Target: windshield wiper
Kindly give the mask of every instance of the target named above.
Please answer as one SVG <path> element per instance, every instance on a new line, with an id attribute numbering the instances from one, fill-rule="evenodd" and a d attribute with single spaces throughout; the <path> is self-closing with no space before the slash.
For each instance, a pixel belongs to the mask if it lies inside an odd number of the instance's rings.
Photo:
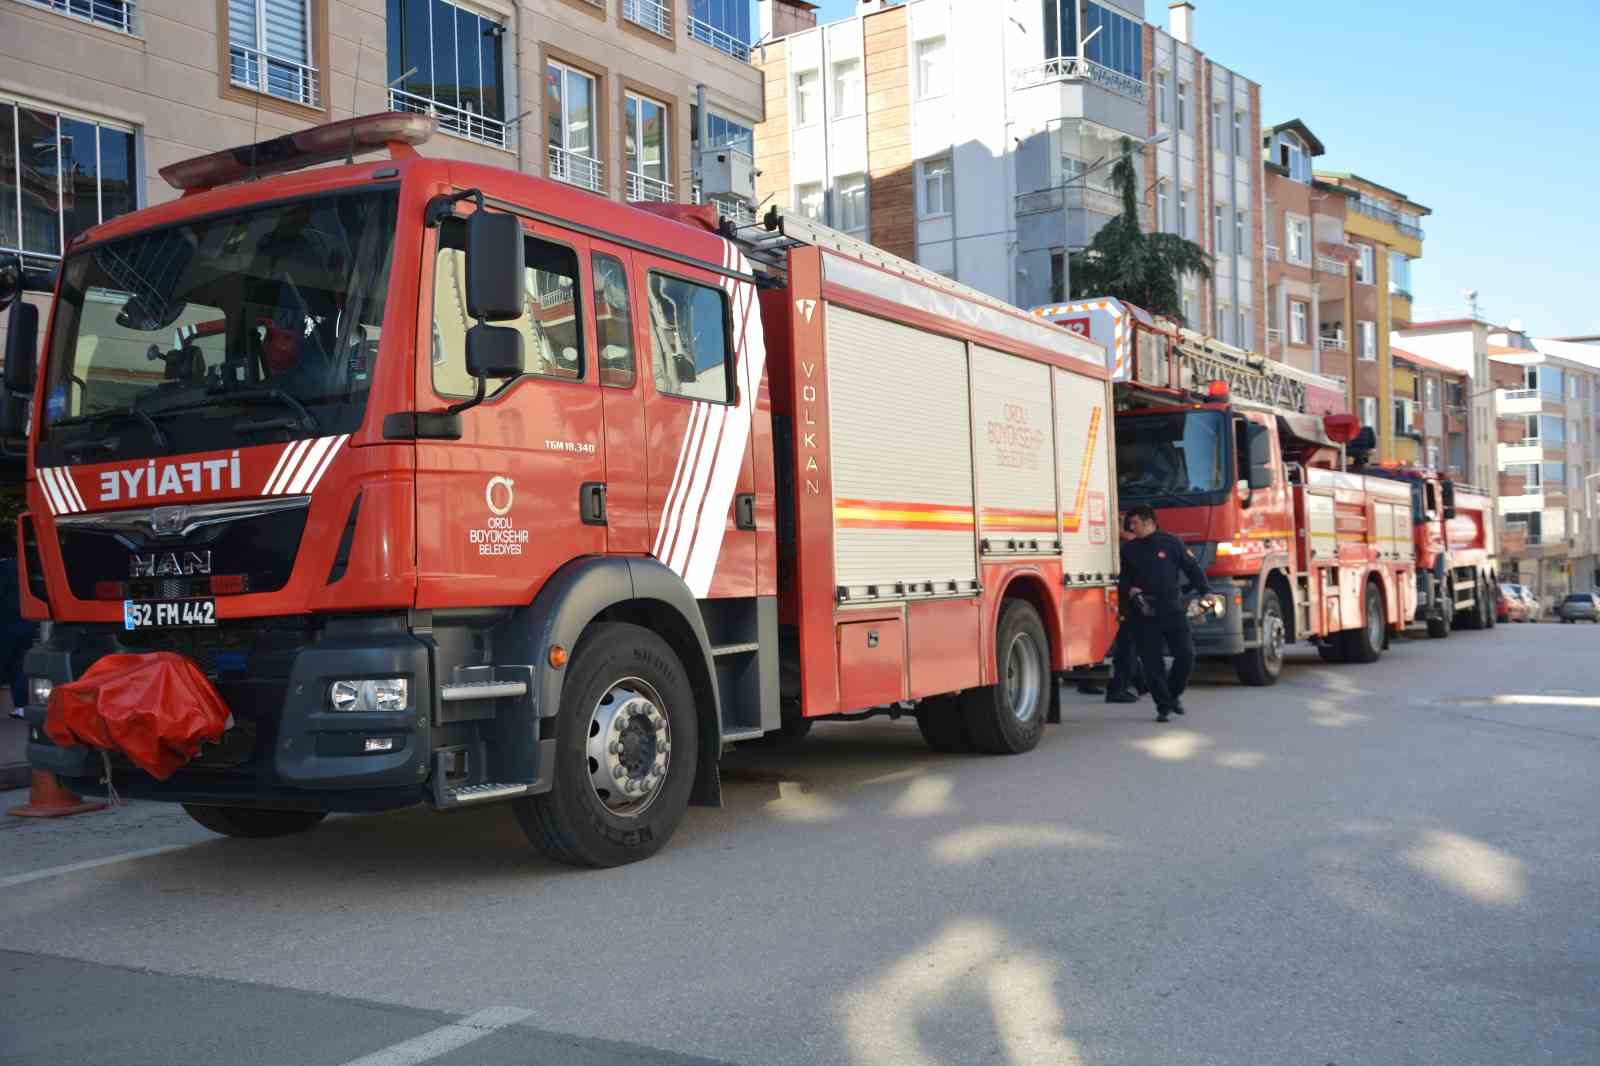
<path id="1" fill-rule="evenodd" d="M 296 397 L 278 388 L 257 388 L 240 390 L 222 389 L 208 390 L 207 398 L 168 406 L 152 413 L 158 417 L 206 407 L 221 403 L 241 403 L 247 405 L 274 403 L 291 408 L 296 416 L 292 419 L 268 419 L 239 423 L 237 428 L 248 431 L 276 428 L 299 428 L 312 433 L 319 431 L 319 424 L 313 413 Z"/>
<path id="2" fill-rule="evenodd" d="M 114 418 L 141 422 L 148 428 L 158 448 L 164 453 L 171 453 L 170 442 L 152 415 L 132 404 L 60 419 L 50 424 L 51 428 L 79 425 L 88 425 Z M 63 449 L 66 453 L 74 455 L 96 450 L 116 450 L 118 439 L 110 436 L 68 444 Z"/>

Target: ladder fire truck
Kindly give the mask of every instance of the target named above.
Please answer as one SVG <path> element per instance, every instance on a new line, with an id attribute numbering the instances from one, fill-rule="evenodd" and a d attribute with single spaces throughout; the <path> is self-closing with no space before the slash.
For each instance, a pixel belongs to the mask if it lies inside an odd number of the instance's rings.
<path id="1" fill-rule="evenodd" d="M 724 746 L 831 717 L 909 710 L 934 748 L 1009 753 L 1032 749 L 1056 707 L 1056 674 L 1103 659 L 1116 627 L 1110 384 L 1103 350 L 1088 340 L 840 234 L 773 212 L 758 227 L 731 228 L 709 206 L 620 204 L 556 181 L 416 153 L 434 129 L 430 116 L 388 114 L 348 120 L 164 168 L 184 196 L 93 228 L 66 250 L 41 366 L 35 366 L 36 311 L 19 299 L 11 314 L 0 429 L 29 447 L 28 511 L 19 523 L 24 613 L 53 623 L 27 659 L 31 762 L 79 791 L 175 801 L 217 832 L 260 837 L 308 829 L 331 811 L 510 802 L 531 841 L 564 862 L 605 867 L 645 857 L 664 845 L 690 802 L 717 803 Z"/>
<path id="2" fill-rule="evenodd" d="M 1343 414 L 1343 392 L 1335 381 L 1276 363 L 1155 318 L 1118 300 L 1097 299 L 1036 309 L 1034 313 L 1109 345 L 1115 382 L 1118 497 L 1123 505 L 1142 503 L 1157 509 L 1163 526 L 1190 544 L 1225 606 L 1221 615 L 1205 615 L 1194 631 L 1198 655 L 1230 659 L 1241 681 L 1251 685 L 1273 685 L 1282 671 L 1284 647 L 1293 641 L 1311 641 L 1326 661 L 1375 662 L 1393 632 L 1407 625 L 1416 609 L 1410 492 L 1396 482 L 1346 471 L 1344 447 L 1361 429 L 1352 415 Z"/>

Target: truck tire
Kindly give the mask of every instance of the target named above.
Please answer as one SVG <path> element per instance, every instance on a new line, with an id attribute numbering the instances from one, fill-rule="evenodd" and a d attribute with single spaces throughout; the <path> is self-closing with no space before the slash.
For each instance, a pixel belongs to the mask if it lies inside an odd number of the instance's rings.
<path id="1" fill-rule="evenodd" d="M 938 753 L 951 754 L 971 753 L 975 748 L 968 731 L 960 697 L 956 694 L 925 698 L 917 704 L 916 717 L 919 731 L 930 749 Z"/>
<path id="2" fill-rule="evenodd" d="M 1357 629 L 1345 632 L 1342 636 L 1346 661 L 1365 664 L 1377 662 L 1382 654 L 1386 632 L 1382 592 L 1376 581 L 1369 581 L 1365 587 L 1363 598 L 1363 624 Z"/>
<path id="3" fill-rule="evenodd" d="M 1343 634 L 1339 634 L 1330 642 L 1316 645 L 1319 656 L 1324 663 L 1339 664 L 1347 662 L 1346 651 L 1342 638 Z"/>
<path id="4" fill-rule="evenodd" d="M 657 633 L 629 623 L 602 623 L 591 628 L 579 642 L 570 662 L 555 725 L 556 750 L 551 791 L 513 801 L 515 814 L 530 842 L 548 857 L 574 866 L 613 867 L 650 857 L 667 843 L 685 813 L 696 772 L 699 749 L 697 712 L 687 674 L 673 649 Z"/>
<path id="5" fill-rule="evenodd" d="M 229 806 L 214 806 L 184 803 L 183 808 L 194 821 L 211 831 L 225 836 L 256 839 L 277 837 L 306 831 L 314 827 L 326 817 L 326 812 L 270 809 Z"/>
<path id="6" fill-rule="evenodd" d="M 1496 607 L 1496 587 L 1490 582 L 1481 582 L 1479 588 L 1478 610 L 1481 621 L 1480 629 L 1494 629 L 1498 622 Z"/>
<path id="7" fill-rule="evenodd" d="M 1235 670 L 1240 681 L 1247 686 L 1262 687 L 1274 685 L 1282 674 L 1286 633 L 1282 607 L 1277 593 L 1274 589 L 1268 588 L 1263 591 L 1259 625 L 1261 644 L 1234 657 Z"/>
<path id="8" fill-rule="evenodd" d="M 1049 646 L 1044 627 L 1035 609 L 1026 601 L 1011 598 L 1002 605 L 995 642 L 998 683 L 965 691 L 960 698 L 969 737 L 977 750 L 993 754 L 1018 754 L 1033 749 L 1040 742 L 1050 703 L 1050 686 L 1056 684 L 1049 663 Z"/>
<path id="9" fill-rule="evenodd" d="M 1444 607 L 1441 600 L 1441 605 L 1435 608 L 1426 621 L 1427 635 L 1433 639 L 1443 639 L 1448 638 L 1453 628 L 1454 612 Z"/>

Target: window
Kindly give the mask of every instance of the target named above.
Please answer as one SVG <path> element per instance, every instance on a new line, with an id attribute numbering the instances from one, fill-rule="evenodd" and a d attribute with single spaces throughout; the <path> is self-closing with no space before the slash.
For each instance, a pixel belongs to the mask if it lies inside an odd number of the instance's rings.
<path id="1" fill-rule="evenodd" d="M 1402 253 L 1397 251 L 1389 251 L 1389 291 L 1393 294 L 1409 298 L 1412 291 L 1411 286 L 1411 260 Z"/>
<path id="2" fill-rule="evenodd" d="M 1192 239 L 1192 233 L 1190 213 L 1190 204 L 1191 190 L 1182 187 L 1179 192 L 1178 205 L 1178 232 L 1181 236 Z"/>
<path id="3" fill-rule="evenodd" d="M 1234 221 L 1234 232 L 1235 252 L 1242 255 L 1249 253 L 1250 249 L 1247 232 L 1247 213 L 1243 211 L 1236 211 Z"/>
<path id="4" fill-rule="evenodd" d="M 1377 419 L 1377 398 L 1372 396 L 1360 396 L 1358 400 L 1358 410 L 1361 426 L 1371 427 L 1375 432 L 1378 428 Z"/>
<path id="5" fill-rule="evenodd" d="M 1076 57 L 1079 45 L 1078 18 L 1079 0 L 1043 0 L 1044 52 L 1043 58 L 1047 60 L 1063 56 Z"/>
<path id="6" fill-rule="evenodd" d="M 750 56 L 749 43 L 751 39 L 750 13 L 752 5 L 745 0 L 690 0 L 688 31 L 690 37 L 728 54 L 741 61 L 748 62 Z"/>
<path id="7" fill-rule="evenodd" d="M 1565 445 L 1566 441 L 1564 421 L 1560 417 L 1547 415 L 1540 415 L 1539 420 L 1540 437 L 1545 447 L 1561 447 Z"/>
<path id="8" fill-rule="evenodd" d="M 919 215 L 924 218 L 944 216 L 951 213 L 953 206 L 953 174 L 950 156 L 944 155 L 920 162 L 921 178 L 919 185 L 920 198 Z"/>
<path id="9" fill-rule="evenodd" d="M 795 187 L 795 203 L 802 214 L 811 221 L 823 222 L 824 210 L 823 186 L 819 183 L 807 183 Z"/>
<path id="10" fill-rule="evenodd" d="M 1543 398 L 1551 401 L 1560 402 L 1564 400 L 1564 390 L 1563 373 L 1561 369 L 1549 366 L 1544 366 L 1537 369 L 1540 391 Z"/>
<path id="11" fill-rule="evenodd" d="M 1414 432 L 1414 400 L 1394 396 L 1392 403 L 1394 426 L 1393 431 L 1396 436 L 1411 436 Z"/>
<path id="12" fill-rule="evenodd" d="M 389 37 L 388 75 L 390 82 L 389 109 L 436 113 L 442 131 L 499 147 L 507 147 L 504 83 L 503 27 L 499 22 L 441 0 L 387 0 L 387 22 Z"/>
<path id="13" fill-rule="evenodd" d="M 1440 469 L 1439 462 L 1440 453 L 1438 444 L 1430 442 L 1426 447 L 1427 465 L 1430 469 L 1436 470 Z"/>
<path id="14" fill-rule="evenodd" d="M 577 254 L 569 247 L 527 236 L 525 240 L 525 298 L 523 315 L 514 322 L 500 323 L 521 332 L 528 374 L 567 380 L 580 380 L 584 372 Z M 472 396 L 476 382 L 468 373 L 465 358 L 465 335 L 474 322 L 467 312 L 465 265 L 465 223 L 451 220 L 442 229 L 436 262 L 433 307 L 432 371 L 435 390 L 446 396 Z"/>
<path id="15" fill-rule="evenodd" d="M 1356 272 L 1356 279 L 1358 283 L 1369 284 L 1373 283 L 1375 266 L 1373 246 L 1362 244 L 1358 246 L 1359 255 Z"/>
<path id="16" fill-rule="evenodd" d="M 627 200 L 671 201 L 673 197 L 671 181 L 671 158 L 668 131 L 670 127 L 669 110 L 665 105 L 645 97 L 626 94 L 625 99 L 625 118 L 624 143 L 627 179 Z"/>
<path id="17" fill-rule="evenodd" d="M 21 253 L 30 264 L 49 270 L 69 240 L 89 227 L 135 209 L 140 179 L 133 131 L 70 115 L 21 106 L 0 98 L 0 249 Z M 34 256 L 47 257 L 44 261 L 32 262 Z"/>
<path id="18" fill-rule="evenodd" d="M 1224 119 L 1224 107 L 1220 101 L 1214 101 L 1212 105 L 1212 131 L 1214 148 L 1220 151 L 1227 150 L 1227 129 Z"/>
<path id="19" fill-rule="evenodd" d="M 604 386 L 632 388 L 636 377 L 628 281 L 625 266 L 613 256 L 594 251 L 591 255 L 595 310 L 596 339 L 598 347 L 600 383 Z"/>
<path id="20" fill-rule="evenodd" d="M 1233 343 L 1233 339 L 1229 334 L 1229 328 L 1232 322 L 1231 308 L 1228 304 L 1220 302 L 1216 303 L 1214 315 L 1214 337 L 1226 343 Z"/>
<path id="21" fill-rule="evenodd" d="M 948 70 L 946 60 L 946 39 L 941 36 L 916 42 L 917 97 L 921 99 L 943 96 L 948 92 Z"/>
<path id="22" fill-rule="evenodd" d="M 1165 179 L 1161 179 L 1157 186 L 1157 229 L 1165 231 L 1170 224 L 1170 183 Z"/>
<path id="23" fill-rule="evenodd" d="M 1369 361 L 1377 359 L 1376 330 L 1374 322 L 1361 320 L 1356 323 L 1357 329 L 1358 351 L 1360 359 Z"/>
<path id="24" fill-rule="evenodd" d="M 1198 315 L 1197 306 L 1197 298 L 1195 294 L 1190 292 L 1184 292 L 1182 299 L 1182 310 L 1186 326 L 1195 323 Z"/>
<path id="25" fill-rule="evenodd" d="M 1568 376 L 1568 396 L 1569 400 L 1575 400 L 1579 398 L 1579 378 L 1575 375 Z"/>
<path id="26" fill-rule="evenodd" d="M 1249 144 L 1245 134 L 1246 113 L 1242 111 L 1235 111 L 1233 117 L 1233 146 L 1234 154 L 1241 157 L 1248 156 Z"/>
<path id="27" fill-rule="evenodd" d="M 732 396 L 728 313 L 725 292 L 719 288 L 652 272 L 649 279 L 653 374 L 657 392 L 718 403 L 729 403 Z"/>
<path id="28" fill-rule="evenodd" d="M 864 106 L 864 85 L 860 60 L 853 58 L 835 63 L 833 67 L 833 80 L 834 108 L 832 113 L 835 118 L 849 117 L 861 114 Z"/>
<path id="29" fill-rule="evenodd" d="M 1169 95 L 1168 74 L 1165 70 L 1156 72 L 1155 79 L 1157 102 L 1157 118 L 1160 125 L 1165 126 L 1170 125 L 1169 108 Z"/>
<path id="30" fill-rule="evenodd" d="M 597 157 L 597 139 L 595 127 L 597 96 L 595 78 L 581 71 L 553 62 L 547 68 L 546 118 L 548 129 L 549 159 L 549 176 L 596 191 L 602 187 L 601 165 Z"/>
<path id="31" fill-rule="evenodd" d="M 132 34 L 135 28 L 134 16 L 136 4 L 131 0 L 32 0 L 37 4 L 55 11 Z"/>
<path id="32" fill-rule="evenodd" d="M 1067 263 L 1066 253 L 1062 251 L 1053 251 L 1050 256 L 1051 270 L 1051 289 L 1050 302 L 1062 302 L 1067 298 L 1066 287 Z"/>
<path id="33" fill-rule="evenodd" d="M 1084 48 L 1087 60 L 1143 83 L 1144 79 L 1142 45 L 1143 24 L 1141 20 L 1128 18 L 1090 0 L 1084 4 L 1083 35 L 1087 42 Z"/>
<path id="34" fill-rule="evenodd" d="M 1565 463 L 1560 461 L 1547 461 L 1542 463 L 1542 479 L 1544 484 L 1552 487 L 1559 491 L 1564 490 L 1567 486 L 1567 479 Z"/>
<path id="35" fill-rule="evenodd" d="M 1427 410 L 1436 411 L 1440 409 L 1440 401 L 1437 378 L 1429 377 L 1424 377 L 1424 402 Z"/>
<path id="36" fill-rule="evenodd" d="M 311 107 L 321 107 L 319 74 L 312 61 L 310 38 L 311 23 L 308 0 L 228 0 L 227 12 L 231 84 Z"/>
<path id="37" fill-rule="evenodd" d="M 1291 179 L 1309 184 L 1312 179 L 1311 154 L 1300 137 L 1291 131 L 1282 131 L 1274 139 L 1275 150 L 1273 154 L 1277 163 L 1287 170 Z"/>
<path id="38" fill-rule="evenodd" d="M 1213 213 L 1213 235 L 1216 251 L 1220 253 L 1228 251 L 1227 242 L 1227 228 L 1225 224 L 1225 210 L 1222 204 L 1214 204 Z"/>
<path id="39" fill-rule="evenodd" d="M 798 71 L 794 80 L 795 127 L 811 126 L 820 120 L 821 114 L 820 101 L 818 97 L 819 80 L 817 70 Z"/>
<path id="40" fill-rule="evenodd" d="M 835 221 L 837 228 L 855 235 L 864 236 L 867 228 L 866 180 L 864 175 L 858 174 L 839 178 L 836 192 L 837 206 Z"/>
<path id="41" fill-rule="evenodd" d="M 1188 84 L 1180 79 L 1177 83 L 1177 126 L 1180 132 L 1188 130 Z"/>
<path id="42" fill-rule="evenodd" d="M 1288 261 L 1301 265 L 1310 265 L 1307 221 L 1302 218 L 1285 215 L 1286 255 Z"/>
<path id="43" fill-rule="evenodd" d="M 706 119 L 707 148 L 731 147 L 753 157 L 753 128 L 713 112 L 708 112 Z M 691 103 L 691 134 L 698 148 L 699 129 L 698 107 Z"/>
<path id="44" fill-rule="evenodd" d="M 1289 304 L 1290 314 L 1290 342 L 1299 345 L 1306 345 L 1308 341 L 1309 308 L 1307 302 L 1290 300 Z"/>

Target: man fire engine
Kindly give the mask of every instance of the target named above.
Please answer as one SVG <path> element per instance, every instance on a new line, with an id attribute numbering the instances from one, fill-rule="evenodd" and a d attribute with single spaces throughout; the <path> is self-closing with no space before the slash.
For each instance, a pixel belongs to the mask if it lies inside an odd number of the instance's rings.
<path id="1" fill-rule="evenodd" d="M 691 800 L 715 804 L 723 746 L 822 718 L 909 707 L 933 747 L 1003 753 L 1032 749 L 1056 706 L 1056 674 L 1103 659 L 1116 623 L 1110 384 L 1096 344 L 866 245 L 773 212 L 762 225 L 733 230 L 710 207 L 621 205 L 570 186 L 495 168 L 419 157 L 432 117 L 384 113 L 170 165 L 161 172 L 184 196 L 92 229 L 66 249 L 41 365 L 36 366 L 37 312 L 19 299 L 11 313 L 0 429 L 29 447 L 28 513 L 19 520 L 25 613 L 53 624 L 27 661 L 31 761 L 78 790 L 181 802 L 200 823 L 227 835 L 268 836 L 308 829 L 331 811 L 511 802 L 529 838 L 561 861 L 604 867 L 645 857 L 665 843 Z M 389 158 L 356 163 L 352 156 L 388 147 Z"/>

